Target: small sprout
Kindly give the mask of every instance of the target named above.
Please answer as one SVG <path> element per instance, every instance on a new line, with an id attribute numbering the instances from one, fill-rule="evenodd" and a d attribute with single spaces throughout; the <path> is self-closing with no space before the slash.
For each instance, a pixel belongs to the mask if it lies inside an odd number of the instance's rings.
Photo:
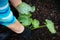
<path id="1" fill-rule="evenodd" d="M 39 23 L 39 21 L 35 19 L 33 20 L 31 17 L 33 15 L 30 12 L 34 12 L 35 11 L 35 6 L 32 6 L 32 7 L 24 2 L 21 5 L 18 6 L 18 8 L 17 8 L 20 14 L 19 14 L 18 20 L 21 22 L 23 25 L 27 27 L 30 28 L 29 26 L 31 25 L 31 29 L 37 29 L 38 28 L 44 27 L 47 26 L 47 27 L 51 33 L 56 33 L 56 31 L 54 27 L 54 23 L 50 20 L 47 19 L 45 20 L 46 22 L 45 22 L 45 25 L 39 26 L 40 23 Z M 32 24 L 32 25 L 31 25 Z"/>
<path id="2" fill-rule="evenodd" d="M 54 27 L 54 23 L 50 20 L 46 19 L 45 22 L 46 20 L 46 25 L 50 32 L 52 33 L 56 33 L 56 31 Z"/>
<path id="3" fill-rule="evenodd" d="M 34 29 L 39 28 L 39 21 L 35 19 L 32 21 L 33 30 Z"/>

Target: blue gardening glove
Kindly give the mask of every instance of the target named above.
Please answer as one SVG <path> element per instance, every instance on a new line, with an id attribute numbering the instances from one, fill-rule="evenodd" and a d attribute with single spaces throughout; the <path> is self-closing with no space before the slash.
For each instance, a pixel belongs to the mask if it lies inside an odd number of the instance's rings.
<path id="1" fill-rule="evenodd" d="M 31 12 L 34 12 L 35 11 L 35 7 L 33 5 L 32 7 L 26 3 L 24 2 L 21 3 L 21 4 L 17 6 L 17 9 L 19 13 L 23 14 L 27 14 Z"/>

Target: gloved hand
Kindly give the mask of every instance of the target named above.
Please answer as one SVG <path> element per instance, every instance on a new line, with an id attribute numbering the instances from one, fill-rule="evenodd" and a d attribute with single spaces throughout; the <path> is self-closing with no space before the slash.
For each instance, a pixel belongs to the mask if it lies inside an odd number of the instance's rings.
<path id="1" fill-rule="evenodd" d="M 17 6 L 17 9 L 19 13 L 23 14 L 27 14 L 31 12 L 34 12 L 35 10 L 35 6 L 32 6 L 32 7 L 26 3 L 24 2 L 21 3 L 21 4 Z"/>

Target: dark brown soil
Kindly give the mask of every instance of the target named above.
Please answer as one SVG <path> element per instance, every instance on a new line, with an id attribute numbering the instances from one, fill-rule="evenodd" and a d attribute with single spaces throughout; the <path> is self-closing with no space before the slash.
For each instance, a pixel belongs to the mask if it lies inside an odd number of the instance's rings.
<path id="1" fill-rule="evenodd" d="M 49 19 L 53 21 L 55 24 L 55 28 L 57 31 L 57 33 L 55 34 L 51 34 L 47 28 L 43 28 L 34 30 L 32 32 L 32 37 L 29 39 L 28 40 L 60 40 L 60 4 L 58 0 L 22 0 L 24 1 L 31 5 L 34 5 L 36 8 L 36 10 L 33 14 L 32 18 L 34 19 L 34 18 L 38 19 L 41 23 L 42 26 L 44 24 L 42 23 L 46 20 L 44 19 Z M 27 40 L 20 37 L 18 36 L 20 35 L 18 35 L 14 33 L 13 33 L 9 39 L 10 40 Z M 14 14 L 16 17 L 17 19 L 18 17 L 18 12 L 12 7 L 10 8 L 13 10 Z M 9 30 L 8 28 L 7 30 Z"/>

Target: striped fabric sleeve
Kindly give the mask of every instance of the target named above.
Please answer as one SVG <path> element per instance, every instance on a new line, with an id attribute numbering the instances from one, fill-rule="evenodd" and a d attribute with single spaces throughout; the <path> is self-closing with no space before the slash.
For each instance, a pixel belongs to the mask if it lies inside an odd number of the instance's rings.
<path id="1" fill-rule="evenodd" d="M 0 8 L 1 11 L 5 9 L 9 6 L 8 2 L 5 6 L 1 7 Z"/>
<path id="2" fill-rule="evenodd" d="M 10 9 L 9 5 L 8 0 L 0 0 L 0 24 L 7 26 L 16 22 L 16 19 L 13 15 L 12 11 Z"/>
<path id="3" fill-rule="evenodd" d="M 0 7 L 1 7 L 5 6 L 8 2 L 8 0 L 0 0 Z"/>
<path id="4" fill-rule="evenodd" d="M 0 0 L 0 18 L 3 18 L 8 16 L 10 12 L 10 8 L 9 5 L 8 0 Z"/>

